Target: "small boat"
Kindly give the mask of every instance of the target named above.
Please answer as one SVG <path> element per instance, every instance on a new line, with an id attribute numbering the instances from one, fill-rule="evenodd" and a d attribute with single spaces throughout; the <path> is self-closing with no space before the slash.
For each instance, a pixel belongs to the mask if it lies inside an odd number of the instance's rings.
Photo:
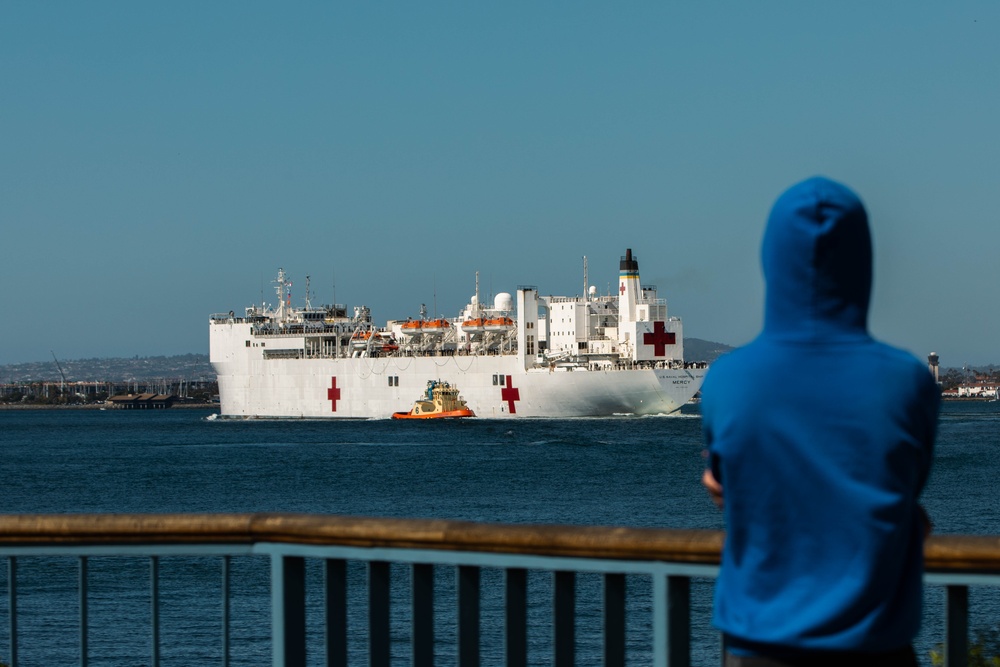
<path id="1" fill-rule="evenodd" d="M 515 325 L 513 320 L 509 317 L 499 317 L 495 318 L 487 319 L 484 324 L 484 329 L 489 332 L 504 332 L 512 330 Z"/>
<path id="2" fill-rule="evenodd" d="M 401 330 L 404 335 L 414 336 L 422 334 L 423 321 L 419 320 L 408 320 L 401 325 Z"/>
<path id="3" fill-rule="evenodd" d="M 477 317 L 463 322 L 461 326 L 462 331 L 472 334 L 485 332 L 485 318 Z"/>
<path id="4" fill-rule="evenodd" d="M 380 350 L 386 352 L 392 352 L 398 350 L 398 345 L 395 339 L 390 335 L 384 332 L 367 330 L 359 330 L 354 333 L 351 338 L 351 344 L 356 349 L 362 349 L 369 348 L 375 350 Z"/>
<path id="5" fill-rule="evenodd" d="M 450 323 L 447 319 L 441 318 L 430 320 L 425 320 L 421 322 L 421 330 L 426 334 L 439 334 L 447 332 L 451 327 Z"/>
<path id="6" fill-rule="evenodd" d="M 475 413 L 467 407 L 466 402 L 460 398 L 458 390 L 447 382 L 440 380 L 433 380 L 428 382 L 427 388 L 424 396 L 417 400 L 409 412 L 396 412 L 392 414 L 392 419 L 430 419 L 475 417 Z"/>

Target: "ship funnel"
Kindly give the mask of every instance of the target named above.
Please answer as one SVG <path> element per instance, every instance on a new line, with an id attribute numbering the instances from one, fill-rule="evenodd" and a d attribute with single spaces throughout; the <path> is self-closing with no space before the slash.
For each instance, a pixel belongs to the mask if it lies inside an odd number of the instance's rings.
<path id="1" fill-rule="evenodd" d="M 630 248 L 626 250 L 626 255 L 621 258 L 620 267 L 621 272 L 638 272 L 638 262 L 633 257 L 631 249 Z"/>
<path id="2" fill-rule="evenodd" d="M 638 261 L 633 256 L 630 247 L 626 252 L 625 256 L 621 258 L 619 280 L 619 322 L 637 322 L 637 303 L 641 296 L 641 292 L 639 280 Z"/>

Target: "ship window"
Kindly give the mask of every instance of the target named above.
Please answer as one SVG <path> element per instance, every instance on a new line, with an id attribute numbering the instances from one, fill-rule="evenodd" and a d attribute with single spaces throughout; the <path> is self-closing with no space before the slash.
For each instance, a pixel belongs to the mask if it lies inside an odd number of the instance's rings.
<path id="1" fill-rule="evenodd" d="M 250 340 L 247 340 L 246 343 L 246 347 L 250 348 L 251 344 Z"/>
<path id="2" fill-rule="evenodd" d="M 498 377 L 495 373 L 492 377 L 493 384 L 494 386 L 498 385 Z"/>

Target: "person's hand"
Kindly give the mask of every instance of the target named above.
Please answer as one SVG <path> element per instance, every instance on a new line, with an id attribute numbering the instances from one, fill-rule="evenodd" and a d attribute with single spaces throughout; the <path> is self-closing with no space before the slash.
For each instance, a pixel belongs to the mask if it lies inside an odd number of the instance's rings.
<path id="1" fill-rule="evenodd" d="M 710 497 L 715 505 L 721 509 L 723 506 L 723 487 L 717 480 L 710 469 L 706 468 L 703 473 L 701 482 L 708 492 Z"/>

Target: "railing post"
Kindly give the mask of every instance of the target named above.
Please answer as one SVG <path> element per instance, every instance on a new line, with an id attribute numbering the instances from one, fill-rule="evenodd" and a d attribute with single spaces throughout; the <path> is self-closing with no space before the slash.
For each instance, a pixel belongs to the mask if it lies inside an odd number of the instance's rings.
<path id="1" fill-rule="evenodd" d="M 658 667 L 690 667 L 690 579 L 685 576 L 669 576 L 657 573 L 654 577 L 653 595 L 654 663 Z"/>
<path id="2" fill-rule="evenodd" d="M 966 667 L 968 660 L 968 588 L 964 586 L 945 586 L 946 599 L 945 610 L 945 667 Z"/>
<path id="3" fill-rule="evenodd" d="M 306 650 L 305 643 L 305 573 L 304 558 L 274 554 L 271 559 L 272 613 L 272 659 L 274 667 L 304 667 Z"/>

